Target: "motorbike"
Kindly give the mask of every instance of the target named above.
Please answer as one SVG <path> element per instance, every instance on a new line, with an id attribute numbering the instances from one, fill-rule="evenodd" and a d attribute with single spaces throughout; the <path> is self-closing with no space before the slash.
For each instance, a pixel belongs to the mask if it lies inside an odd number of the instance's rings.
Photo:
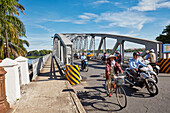
<path id="1" fill-rule="evenodd" d="M 158 88 L 156 82 L 148 72 L 147 74 L 147 68 L 145 67 L 139 67 L 138 72 L 138 76 L 135 84 L 134 81 L 134 77 L 131 72 L 129 68 L 126 68 L 126 75 L 125 80 L 129 85 L 130 83 L 130 87 L 136 86 L 141 88 L 146 87 L 151 96 L 154 96 L 158 94 Z"/>
<path id="2" fill-rule="evenodd" d="M 84 71 L 88 72 L 88 60 L 86 59 L 84 60 L 82 60 L 81 64 L 82 62 L 81 67 L 82 71 L 86 70 Z"/>
<path id="3" fill-rule="evenodd" d="M 157 84 L 158 82 L 158 77 L 157 73 L 153 70 L 153 68 L 150 64 L 148 60 L 146 60 L 142 62 L 144 63 L 144 64 L 148 66 L 149 67 L 145 67 L 146 71 L 145 70 L 146 75 L 147 73 L 151 75 L 151 76 L 156 82 Z"/>
<path id="4" fill-rule="evenodd" d="M 102 56 L 101 58 L 101 62 L 102 64 L 106 64 L 106 57 Z"/>
<path id="5" fill-rule="evenodd" d="M 158 75 L 160 70 L 160 68 L 158 64 L 159 63 L 150 63 L 150 64 L 152 67 L 154 72 Z"/>

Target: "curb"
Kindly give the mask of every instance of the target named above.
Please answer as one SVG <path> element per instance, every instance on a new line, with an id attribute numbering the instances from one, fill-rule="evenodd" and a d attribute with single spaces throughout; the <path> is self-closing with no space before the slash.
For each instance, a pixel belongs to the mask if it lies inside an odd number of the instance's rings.
<path id="1" fill-rule="evenodd" d="M 66 84 L 67 89 L 71 89 L 74 91 L 69 91 L 70 94 L 74 102 L 74 104 L 75 104 L 78 111 L 78 113 L 86 113 L 86 112 L 79 99 L 75 93 L 73 88 L 68 81 L 65 82 Z"/>

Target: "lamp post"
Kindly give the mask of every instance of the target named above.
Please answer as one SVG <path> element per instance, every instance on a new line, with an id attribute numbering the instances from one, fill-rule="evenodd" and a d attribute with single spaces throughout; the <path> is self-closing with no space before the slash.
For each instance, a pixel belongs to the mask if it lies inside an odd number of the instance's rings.
<path id="1" fill-rule="evenodd" d="M 0 66 L 0 113 L 6 113 L 9 109 L 10 105 L 9 107 L 9 104 L 6 99 L 5 83 L 5 74 L 7 73 L 2 66 L 1 68 Z M 2 61 L 1 59 L 0 62 Z"/>

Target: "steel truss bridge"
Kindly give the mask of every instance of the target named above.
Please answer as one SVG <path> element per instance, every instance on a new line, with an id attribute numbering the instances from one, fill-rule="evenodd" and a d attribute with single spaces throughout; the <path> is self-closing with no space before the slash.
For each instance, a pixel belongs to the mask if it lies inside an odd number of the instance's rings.
<path id="1" fill-rule="evenodd" d="M 162 58 L 162 43 L 158 41 L 153 41 L 145 39 L 138 38 L 126 36 L 116 35 L 110 34 L 92 33 L 64 33 L 62 34 L 56 33 L 53 38 L 53 55 L 59 58 L 62 63 L 65 64 L 72 64 L 73 62 L 73 54 L 77 52 L 81 53 L 83 51 L 93 51 L 93 58 L 99 58 L 99 54 L 101 49 L 103 49 L 103 51 L 106 51 L 106 38 L 115 39 L 116 39 L 116 43 L 113 48 L 111 53 L 109 54 L 114 54 L 118 47 L 119 45 L 120 47 L 120 52 L 122 56 L 121 58 L 122 63 L 124 63 L 124 45 L 125 41 L 140 44 L 145 46 L 145 50 L 147 50 L 154 49 L 155 51 L 157 60 L 160 60 L 158 59 Z M 96 39 L 99 39 L 100 37 L 100 42 L 97 48 L 95 48 L 96 46 L 95 41 L 96 43 Z M 141 53 L 144 54 L 145 52 Z M 115 41 L 114 39 L 113 42 Z"/>

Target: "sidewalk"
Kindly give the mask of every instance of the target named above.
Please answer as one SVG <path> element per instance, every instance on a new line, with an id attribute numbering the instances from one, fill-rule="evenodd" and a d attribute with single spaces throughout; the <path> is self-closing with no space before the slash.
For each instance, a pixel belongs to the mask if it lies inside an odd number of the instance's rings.
<path id="1" fill-rule="evenodd" d="M 22 91 L 22 96 L 20 100 L 16 104 L 14 107 L 13 113 L 85 113 L 85 111 L 79 100 L 77 96 L 74 92 L 71 85 L 66 80 L 62 80 L 58 72 L 56 72 L 57 78 L 58 80 L 51 80 L 47 79 L 49 78 L 50 69 L 51 57 L 50 57 L 47 62 L 46 64 L 41 71 L 37 79 L 37 81 L 31 83 L 23 87 L 21 91 Z"/>

